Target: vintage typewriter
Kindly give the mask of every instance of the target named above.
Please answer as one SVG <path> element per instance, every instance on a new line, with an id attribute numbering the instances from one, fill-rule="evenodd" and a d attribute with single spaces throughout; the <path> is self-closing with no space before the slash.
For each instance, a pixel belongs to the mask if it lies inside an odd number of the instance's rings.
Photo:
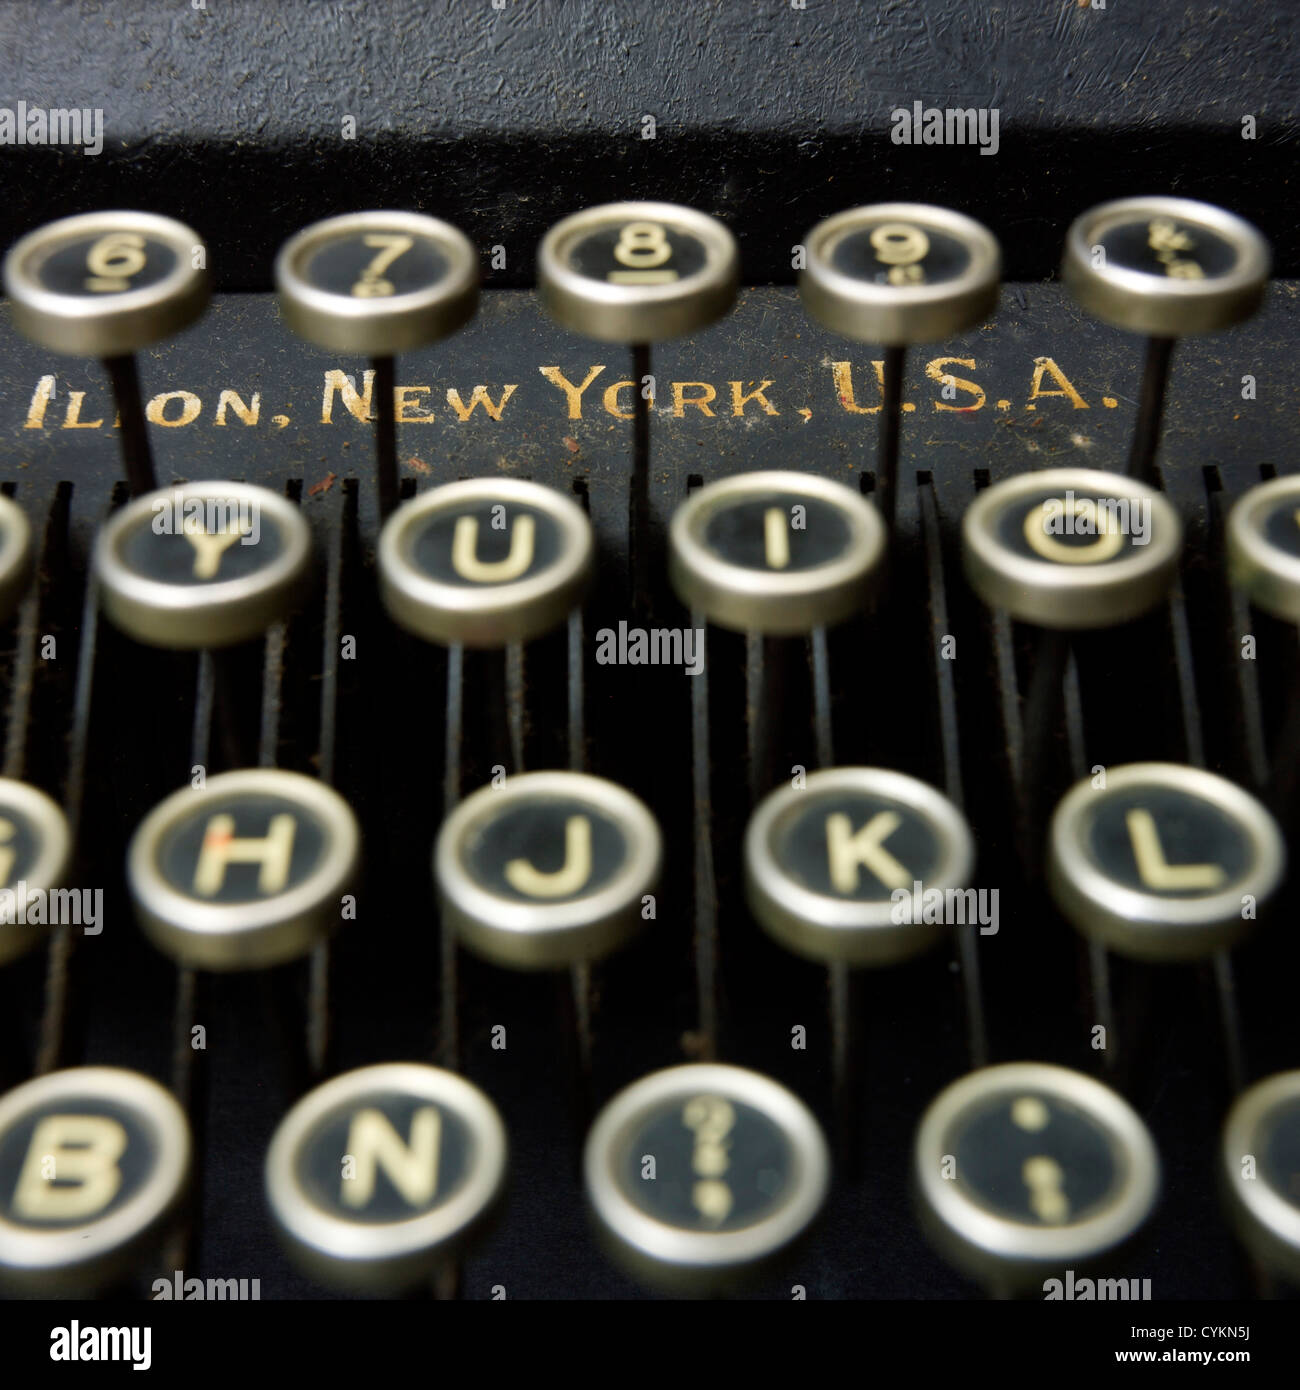
<path id="1" fill-rule="evenodd" d="M 5 302 L 0 312 L 0 689 L 4 716 L 0 792 L 0 1274 L 11 1297 L 601 1299 L 725 1293 L 761 1299 L 1271 1298 L 1300 1279 L 1300 1052 L 1291 1011 L 1300 952 L 1287 912 L 1299 744 L 1300 482 L 1295 473 L 1294 16 L 1263 0 L 1185 20 L 1182 7 L 1058 2 L 1021 13 L 941 5 L 498 5 L 22 4 L 2 9 Z"/>

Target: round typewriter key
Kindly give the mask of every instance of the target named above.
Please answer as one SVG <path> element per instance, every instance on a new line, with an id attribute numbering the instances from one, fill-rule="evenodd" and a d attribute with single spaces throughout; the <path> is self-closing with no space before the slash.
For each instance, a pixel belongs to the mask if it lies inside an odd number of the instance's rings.
<path id="1" fill-rule="evenodd" d="M 1300 1279 L 1300 1070 L 1273 1075 L 1251 1087 L 1236 1100 L 1225 1122 L 1221 1152 L 1221 1176 L 1228 1203 L 1245 1244 L 1265 1265 L 1291 1279 Z"/>
<path id="2" fill-rule="evenodd" d="M 563 326 L 592 339 L 641 345 L 690 333 L 715 321 L 731 308 L 738 286 L 738 258 L 734 238 L 721 221 L 688 208 L 662 203 L 627 202 L 591 208 L 564 219 L 548 231 L 538 249 L 538 291 L 546 311 Z"/>
<path id="3" fill-rule="evenodd" d="M 446 918 L 466 945 L 493 962 L 519 968 L 555 968 L 603 956 L 628 940 L 643 924 L 643 897 L 653 891 L 661 863 L 661 835 L 653 816 L 639 799 L 615 784 L 586 774 L 554 771 L 522 774 L 474 792 L 451 813 L 440 830 L 434 852 L 434 871 Z"/>
<path id="4" fill-rule="evenodd" d="M 772 634 L 803 634 L 840 621 L 861 610 L 881 576 L 886 544 L 885 527 L 874 505 L 843 485 L 813 474 L 769 470 L 732 476 L 699 489 L 675 511 L 670 530 L 670 579 L 682 602 L 722 627 Z"/>
<path id="5" fill-rule="evenodd" d="M 340 1075 L 311 1091 L 290 1110 L 276 1130 L 266 1157 L 265 1188 L 270 1209 L 282 1235 L 298 1262 L 323 1281 L 348 1287 L 403 1288 L 429 1276 L 477 1227 L 501 1193 L 506 1167 L 506 1134 L 496 1107 L 479 1089 L 452 1073 L 422 1064 L 394 1063 L 366 1067 Z"/>
<path id="6" fill-rule="evenodd" d="M 545 310 L 563 327 L 598 340 L 629 344 L 631 351 L 632 421 L 632 463 L 629 487 L 630 602 L 641 612 L 649 606 L 652 583 L 650 480 L 650 396 L 652 381 L 650 343 L 702 329 L 729 311 L 736 297 L 739 275 L 736 244 L 729 230 L 715 218 L 672 204 L 625 202 L 588 209 L 564 219 L 547 232 L 537 250 L 538 293 Z M 653 558 L 653 573 L 659 573 L 658 556 Z"/>
<path id="7" fill-rule="evenodd" d="M 1143 334 L 1166 337 L 1227 328 L 1251 316 L 1260 303 L 1270 270 L 1270 253 L 1266 241 L 1253 226 L 1233 214 L 1204 203 L 1170 197 L 1143 197 L 1118 200 L 1094 207 L 1077 218 L 1068 231 L 1062 275 L 1081 307 L 1109 324 Z"/>
<path id="8" fill-rule="evenodd" d="M 1228 212 L 1200 202 L 1166 197 L 1122 199 L 1097 206 L 1077 218 L 1068 231 L 1061 277 L 1084 309 L 1106 323 L 1148 336 L 1137 418 L 1127 470 L 1134 477 L 1152 479 L 1174 340 L 1181 335 L 1230 327 L 1251 316 L 1261 301 L 1272 262 L 1268 245 L 1252 225 Z"/>
<path id="9" fill-rule="evenodd" d="M 39 924 L 28 920 L 27 902 L 32 891 L 47 892 L 62 887 L 72 851 L 67 820 L 58 805 L 43 792 L 24 782 L 0 777 L 0 964 L 19 957 L 44 939 L 48 926 L 43 912 Z"/>
<path id="10" fill-rule="evenodd" d="M 1096 788 L 1090 779 L 1079 783 L 1062 799 L 1051 822 L 1048 880 L 1056 904 L 1076 928 L 1124 955 L 1153 960 L 1185 960 L 1209 956 L 1239 940 L 1252 927 L 1255 911 L 1277 889 L 1285 870 L 1285 843 L 1276 822 L 1260 802 L 1226 779 L 1194 767 L 1162 763 L 1140 763 L 1107 769 L 1104 788 Z"/>
<path id="11" fill-rule="evenodd" d="M 186 1116 L 172 1096 L 154 1081 L 134 1072 L 109 1067 L 85 1067 L 49 1073 L 22 1085 L 0 1098 L 0 1278 L 23 1294 L 57 1291 L 94 1292 L 131 1267 L 163 1230 L 188 1182 L 191 1146 Z"/>
<path id="12" fill-rule="evenodd" d="M 24 337 L 58 353 L 102 358 L 111 383 L 119 417 L 123 466 L 133 494 L 140 495 L 156 485 L 134 353 L 189 326 L 201 315 L 209 299 L 205 246 L 190 228 L 169 218 L 138 212 L 98 212 L 66 218 L 47 225 L 23 237 L 8 251 L 3 268 L 4 290 L 13 305 L 13 324 Z"/>
<path id="13" fill-rule="evenodd" d="M 854 208 L 819 223 L 805 238 L 807 261 L 798 283 L 805 312 L 831 330 L 850 339 L 898 345 L 929 342 L 957 334 L 983 321 L 996 307 L 1001 261 L 997 240 L 984 226 L 970 218 L 947 209 L 920 204 L 894 203 Z"/>
<path id="14" fill-rule="evenodd" d="M 167 217 L 137 212 L 99 212 L 70 217 L 46 225 L 20 239 L 4 258 L 4 291 L 13 304 L 13 324 L 24 337 L 50 350 L 69 355 L 108 358 L 129 354 L 183 330 L 201 315 L 209 298 L 203 241 L 188 227 Z"/>
<path id="15" fill-rule="evenodd" d="M 885 350 L 881 371 L 882 402 L 876 493 L 885 521 L 892 524 L 897 483 L 905 346 L 958 334 L 984 320 L 996 306 L 1001 262 L 998 242 L 984 226 L 960 213 L 923 204 L 893 203 L 854 208 L 821 222 L 805 237 L 806 264 L 799 277 L 800 297 L 807 315 L 844 337 L 881 343 Z"/>
<path id="16" fill-rule="evenodd" d="M 1300 623 L 1300 476 L 1279 477 L 1251 488 L 1234 504 L 1228 517 L 1227 536 L 1229 567 L 1234 582 L 1245 590 L 1254 606 L 1280 619 Z"/>
<path id="17" fill-rule="evenodd" d="M 691 1064 L 652 1073 L 621 1092 L 599 1113 L 585 1145 L 584 1166 L 587 1195 L 602 1236 L 618 1259 L 648 1281 L 698 1293 L 721 1290 L 762 1267 L 806 1230 L 823 1205 L 830 1177 L 827 1147 L 816 1118 L 794 1094 L 763 1075 L 726 1064 Z"/>
<path id="18" fill-rule="evenodd" d="M 958 893 L 964 921 L 965 894 L 975 859 L 971 832 L 958 809 L 934 788 L 905 774 L 881 769 L 846 767 L 810 772 L 802 789 L 786 786 L 768 795 L 751 816 L 744 842 L 746 889 L 751 910 L 765 930 L 789 949 L 817 960 L 855 965 L 883 965 L 915 955 L 941 940 L 956 912 L 946 895 Z"/>
<path id="19" fill-rule="evenodd" d="M 561 624 L 579 602 L 591 579 L 594 551 L 591 525 L 579 505 L 552 489 L 528 481 L 488 478 L 447 483 L 402 506 L 386 523 L 379 541 L 380 587 L 385 610 L 404 628 L 428 640 L 480 647 L 498 646 L 535 637 Z"/>
<path id="20" fill-rule="evenodd" d="M 1014 1287 L 1077 1267 L 1114 1249 L 1137 1231 L 1153 1208 L 1159 1188 L 1159 1159 L 1142 1118 L 1115 1092 L 1078 1072 L 1046 1064 L 1020 1063 L 989 1067 L 967 1075 L 940 1092 L 922 1117 L 914 1148 L 914 1184 L 926 1230 L 949 1259 L 972 1276 L 999 1286 Z"/>
<path id="21" fill-rule="evenodd" d="M 22 509 L 7 497 L 0 495 L 0 621 L 7 619 L 17 607 L 29 583 L 34 566 L 34 554 L 30 526 Z"/>
<path id="22" fill-rule="evenodd" d="M 275 264 L 275 280 L 282 314 L 294 333 L 323 348 L 372 356 L 387 356 L 426 345 L 451 334 L 474 317 L 478 291 L 478 256 L 468 238 L 453 226 L 429 216 L 408 212 L 371 211 L 328 218 L 298 232 L 282 248 Z"/>
<path id="23" fill-rule="evenodd" d="M 158 947 L 185 965 L 212 970 L 261 968 L 297 958 L 329 935 L 341 921 L 341 900 L 358 870 L 359 832 L 352 811 L 339 795 L 313 778 L 277 769 L 246 769 L 208 777 L 205 787 L 176 791 L 151 811 L 135 832 L 128 851 L 127 879 L 142 928 Z"/>
<path id="24" fill-rule="evenodd" d="M 177 648 L 209 648 L 230 645 L 256 636 L 293 609 L 310 579 L 310 531 L 298 508 L 285 498 L 261 487 L 224 480 L 179 485 L 137 498 L 113 516 L 98 534 L 94 559 L 104 610 L 116 626 L 147 645 Z"/>
<path id="25" fill-rule="evenodd" d="M 1165 497 L 1147 485 L 1114 473 L 1065 467 L 1018 475 L 984 490 L 967 509 L 962 524 L 963 558 L 966 576 L 981 598 L 1023 622 L 1061 630 L 1105 627 L 1134 619 L 1165 599 L 1176 577 L 1182 534 L 1181 521 Z"/>
<path id="26" fill-rule="evenodd" d="M 371 396 L 375 431 L 377 492 L 381 516 L 388 516 L 397 505 L 399 491 L 395 399 L 395 354 L 424 346 L 449 335 L 471 320 L 478 302 L 478 254 L 463 233 L 446 223 L 418 213 L 375 211 L 333 217 L 304 228 L 286 243 L 276 260 L 275 277 L 281 313 L 294 332 L 322 348 L 366 355 L 372 359 Z"/>

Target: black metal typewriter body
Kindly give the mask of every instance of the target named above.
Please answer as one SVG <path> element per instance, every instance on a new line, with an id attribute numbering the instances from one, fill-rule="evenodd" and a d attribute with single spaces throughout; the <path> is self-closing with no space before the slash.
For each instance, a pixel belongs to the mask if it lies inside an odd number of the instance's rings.
<path id="1" fill-rule="evenodd" d="M 908 1181 L 919 1117 L 949 1082 L 985 1063 L 1044 1060 L 1099 1078 L 1125 1096 L 1151 1129 L 1163 1167 L 1159 1205 L 1109 1273 L 1150 1279 L 1156 1299 L 1240 1299 L 1276 1292 L 1241 1251 L 1217 1190 L 1216 1157 L 1224 1114 L 1240 1084 L 1300 1065 L 1292 1001 L 1300 958 L 1285 884 L 1230 967 L 1110 960 L 1105 1048 L 1086 943 L 1064 920 L 1029 862 L 1013 767 L 1036 657 L 1032 629 L 996 619 L 962 574 L 962 513 L 991 484 L 1044 467 L 1123 468 L 1138 409 L 1141 340 L 1085 315 L 1054 277 L 1067 224 L 1093 201 L 1155 192 L 1202 198 L 1249 218 L 1273 244 L 1274 272 L 1258 314 L 1234 329 L 1178 342 L 1157 453 L 1158 481 L 1186 527 L 1175 596 L 1135 621 L 1074 636 L 1072 680 L 1035 769 L 1050 808 L 1085 766 L 1195 761 L 1265 796 L 1300 673 L 1295 627 L 1244 608 L 1228 580 L 1225 520 L 1245 489 L 1293 469 L 1297 329 L 1293 14 L 1265 1 L 1194 13 L 1177 6 L 719 5 L 488 4 L 180 5 L 7 4 L 0 12 L 1 100 L 104 108 L 103 154 L 37 146 L 2 148 L 4 242 L 71 212 L 127 206 L 183 218 L 206 239 L 216 295 L 197 325 L 138 357 L 158 484 L 228 477 L 289 497 L 312 529 L 314 584 L 298 612 L 223 661 L 135 643 L 100 613 L 89 561 L 96 531 L 126 501 L 110 386 L 101 364 L 33 349 L 0 306 L 0 484 L 31 520 L 37 556 L 34 595 L 0 631 L 4 774 L 33 783 L 62 803 L 75 833 L 75 882 L 104 888 L 102 932 L 68 931 L 0 972 L 3 1087 L 64 1066 L 126 1066 L 174 1088 L 195 1135 L 195 1198 L 181 1229 L 115 1288 L 145 1299 L 159 1277 L 259 1279 L 262 1300 L 340 1296 L 295 1267 L 277 1241 L 262 1193 L 265 1150 L 289 1106 L 328 1075 L 397 1059 L 454 1067 L 494 1100 L 509 1134 L 507 1193 L 495 1221 L 439 1290 L 467 1300 L 644 1298 L 647 1286 L 611 1262 L 592 1231 L 579 1160 L 592 1115 L 626 1085 L 662 1067 L 714 1058 L 770 1075 L 810 1105 L 830 1140 L 834 1178 L 820 1218 L 788 1261 L 749 1290 L 776 1299 L 967 1299 L 985 1295 L 928 1244 Z M 850 1030 L 837 1099 L 828 972 L 761 933 L 744 899 L 741 840 L 756 797 L 817 764 L 812 646 L 803 635 L 754 641 L 710 626 L 703 670 L 597 659 L 601 632 L 692 623 L 666 581 L 669 518 L 693 490 L 730 474 L 777 468 L 808 471 L 875 495 L 880 348 L 831 334 L 802 312 L 790 255 L 810 226 L 839 209 L 898 197 L 961 208 L 996 231 L 1006 258 L 998 308 L 980 327 L 908 353 L 887 587 L 827 638 L 835 763 L 899 769 L 948 792 L 973 827 L 980 883 L 1000 889 L 998 930 L 847 980 Z M 528 478 L 577 501 L 595 528 L 598 573 L 579 622 L 530 642 L 513 677 L 500 651 L 449 652 L 389 622 L 378 599 L 374 427 L 356 400 L 371 362 L 294 338 L 270 292 L 274 250 L 316 218 L 367 207 L 419 208 L 463 228 L 483 261 L 479 312 L 454 336 L 397 357 L 400 498 L 467 477 Z M 313 960 L 245 972 L 181 971 L 137 929 L 123 871 L 129 839 L 149 810 L 194 774 L 269 765 L 327 779 L 355 810 L 364 845 L 356 915 Z M 654 919 L 627 948 L 593 964 L 582 1000 L 567 971 L 512 971 L 445 948 L 430 862 L 450 780 L 465 794 L 521 767 L 585 767 L 639 795 L 661 824 L 665 854 Z M 729 223 L 739 240 L 743 283 L 734 310 L 708 328 L 655 345 L 641 592 L 630 557 L 631 393 L 628 351 L 556 327 L 533 293 L 535 244 L 551 222 L 586 205 L 649 196 L 696 207 Z M 891 143 L 889 111 L 912 104 L 1001 108 L 999 152 Z M 1271 801 L 1294 849 L 1295 808 Z"/>

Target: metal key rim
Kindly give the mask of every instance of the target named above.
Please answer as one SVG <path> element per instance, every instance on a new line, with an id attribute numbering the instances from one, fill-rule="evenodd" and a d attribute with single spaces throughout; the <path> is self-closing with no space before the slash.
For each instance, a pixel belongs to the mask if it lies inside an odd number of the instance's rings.
<path id="1" fill-rule="evenodd" d="M 282 246 L 275 261 L 274 278 L 282 314 L 296 333 L 323 349 L 383 357 L 418 348 L 451 334 L 475 316 L 479 285 L 478 253 L 462 231 L 439 219 L 408 211 L 368 211 L 327 218 L 300 230 Z M 404 231 L 435 244 L 449 266 L 445 277 L 424 288 L 378 299 L 354 297 L 321 288 L 305 278 L 301 266 L 321 244 L 348 234 L 391 230 Z"/>
<path id="2" fill-rule="evenodd" d="M 799 279 L 800 298 L 813 318 L 849 339 L 895 345 L 929 342 L 964 331 L 982 321 L 996 305 L 1002 261 L 997 240 L 985 226 L 964 214 L 934 205 L 901 202 L 861 206 L 838 213 L 816 225 L 806 236 L 807 264 Z M 835 247 L 847 235 L 874 221 L 902 221 L 944 233 L 966 246 L 970 262 L 957 277 L 940 282 L 911 285 L 883 285 L 835 270 L 831 260 Z M 943 318 L 942 326 L 927 320 L 926 309 Z M 907 322 L 920 317 L 920 326 Z"/>
<path id="3" fill-rule="evenodd" d="M 829 1184 L 830 1162 L 826 1143 L 815 1116 L 797 1096 L 770 1078 L 743 1068 L 717 1063 L 695 1063 L 665 1069 L 640 1079 L 616 1095 L 599 1114 L 587 1136 L 583 1166 L 589 1203 L 610 1234 L 635 1253 L 666 1266 L 698 1271 L 729 1269 L 761 1260 L 789 1244 L 808 1226 L 822 1206 Z M 697 1232 L 674 1227 L 640 1210 L 625 1196 L 613 1171 L 633 1126 L 650 1111 L 666 1103 L 687 1100 L 702 1093 L 712 1093 L 748 1105 L 776 1123 L 789 1145 L 793 1165 L 786 1201 L 758 1221 L 729 1232 Z"/>
<path id="4" fill-rule="evenodd" d="M 210 298 L 206 271 L 192 266 L 193 251 L 204 246 L 201 238 L 185 224 L 162 215 L 118 210 L 80 214 L 49 223 L 22 237 L 6 255 L 3 268 L 4 292 L 14 305 L 15 326 L 27 337 L 50 350 L 72 356 L 110 357 L 133 352 L 189 326 L 202 312 Z M 43 287 L 33 270 L 60 246 L 88 235 L 122 233 L 141 233 L 170 247 L 176 264 L 157 282 L 116 293 L 105 299 L 63 294 Z M 34 268 L 32 256 L 40 255 Z"/>
<path id="5" fill-rule="evenodd" d="M 211 970 L 260 968 L 292 959 L 308 950 L 320 934 L 312 925 L 341 918 L 339 899 L 358 871 L 361 837 L 353 812 L 340 795 L 312 777 L 279 769 L 258 768 L 224 772 L 208 778 L 203 788 L 184 787 L 168 796 L 148 813 L 132 836 L 127 855 L 127 879 L 142 927 L 160 948 L 189 964 Z M 265 899 L 226 904 L 200 901 L 179 891 L 164 880 L 155 861 L 163 836 L 181 819 L 188 820 L 196 804 L 209 803 L 214 807 L 231 794 L 263 795 L 301 803 L 313 812 L 325 830 L 319 863 L 302 883 Z"/>
<path id="6" fill-rule="evenodd" d="M 105 523 L 96 538 L 92 564 L 101 592 L 101 604 L 110 619 L 130 636 L 147 644 L 189 649 L 229 645 L 260 635 L 276 618 L 263 615 L 263 605 L 289 604 L 309 581 L 311 531 L 299 508 L 282 495 L 260 486 L 221 480 L 206 480 L 159 489 L 132 500 Z M 272 517 L 283 542 L 282 552 L 254 573 L 201 585 L 180 585 L 152 579 L 130 568 L 119 555 L 122 540 L 141 523 L 147 524 L 161 501 L 170 505 L 176 494 L 184 498 L 245 502 Z"/>
<path id="7" fill-rule="evenodd" d="M 420 1063 L 401 1062 L 366 1066 L 344 1073 L 313 1089 L 290 1109 L 275 1130 L 265 1159 L 264 1184 L 268 1203 L 277 1220 L 292 1238 L 332 1261 L 359 1264 L 424 1256 L 434 1259 L 442 1248 L 466 1234 L 494 1201 L 503 1186 L 507 1160 L 507 1133 L 497 1108 L 479 1088 L 453 1073 Z M 296 1180 L 294 1161 L 308 1135 L 331 1111 L 382 1091 L 426 1100 L 455 1115 L 472 1139 L 473 1150 L 462 1182 L 445 1201 L 415 1216 L 379 1223 L 350 1222 L 314 1204 Z"/>
<path id="8" fill-rule="evenodd" d="M 1076 1071 L 1044 1063 L 1024 1062 L 989 1066 L 961 1078 L 944 1089 L 927 1108 L 918 1129 L 914 1147 L 914 1173 L 921 1195 L 948 1238 L 957 1240 L 967 1258 L 1014 1262 L 1026 1266 L 1053 1266 L 1102 1254 L 1130 1237 L 1150 1214 L 1158 1195 L 1160 1168 L 1156 1147 L 1141 1117 L 1114 1090 Z M 999 1094 L 1013 1095 L 1027 1090 L 1048 1093 L 1089 1116 L 1101 1119 L 1113 1152 L 1123 1162 L 1119 1198 L 1086 1220 L 1033 1228 L 982 1208 L 957 1183 L 942 1176 L 944 1158 L 952 1152 L 948 1140 L 953 1125 L 974 1103 Z"/>
<path id="9" fill-rule="evenodd" d="M 739 263 L 735 238 L 722 221 L 694 209 L 659 201 L 627 201 L 584 209 L 555 223 L 542 238 L 537 251 L 538 294 L 547 310 L 567 329 L 598 340 L 631 344 L 647 343 L 692 332 L 723 316 L 733 304 L 739 281 Z M 582 274 L 572 268 L 566 252 L 578 236 L 605 227 L 633 221 L 653 221 L 687 232 L 701 243 L 705 256 L 704 266 L 668 285 L 615 285 Z M 607 321 L 597 332 L 588 319 L 592 312 L 604 310 Z"/>
<path id="10" fill-rule="evenodd" d="M 122 1068 L 93 1066 L 54 1071 L 24 1083 L 0 1098 L 0 1134 L 34 1107 L 32 1101 L 78 1097 L 89 1099 L 104 1097 L 117 1101 L 138 1123 L 142 1118 L 156 1147 L 156 1163 L 140 1190 L 107 1216 L 67 1226 L 33 1229 L 0 1217 L 0 1266 L 11 1272 L 48 1273 L 66 1268 L 70 1271 L 126 1249 L 159 1223 L 175 1203 L 188 1181 L 191 1157 L 191 1142 L 186 1115 L 170 1092 L 146 1076 Z"/>

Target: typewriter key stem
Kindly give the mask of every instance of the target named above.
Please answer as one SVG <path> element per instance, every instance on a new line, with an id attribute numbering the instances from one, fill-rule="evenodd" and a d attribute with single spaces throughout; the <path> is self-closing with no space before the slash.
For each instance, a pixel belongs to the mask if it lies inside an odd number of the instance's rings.
<path id="1" fill-rule="evenodd" d="M 651 373 L 651 357 L 649 344 L 635 344 L 631 349 L 633 388 L 633 448 L 629 524 L 630 568 L 633 579 L 633 606 L 649 611 L 651 605 L 649 587 L 650 565 L 650 545 L 649 541 L 650 513 L 649 485 L 650 471 L 650 411 L 653 401 L 645 395 Z"/>
<path id="2" fill-rule="evenodd" d="M 1150 337 L 1147 341 L 1137 417 L 1127 467 L 1128 475 L 1154 485 L 1156 480 L 1156 458 L 1171 360 L 1175 339 L 1166 337 Z"/>
<path id="3" fill-rule="evenodd" d="M 906 349 L 901 345 L 887 345 L 884 349 L 882 373 L 882 405 L 879 444 L 879 454 L 875 501 L 887 525 L 892 528 L 897 487 L 902 399 L 902 383 Z"/>
<path id="4" fill-rule="evenodd" d="M 380 356 L 372 359 L 372 406 L 375 425 L 375 439 L 378 501 L 381 521 L 387 518 L 397 505 L 399 488 L 396 449 L 395 390 L 395 362 L 392 356 Z"/>
<path id="5" fill-rule="evenodd" d="M 464 647 L 453 643 L 447 648 L 446 723 L 444 762 L 444 815 L 450 815 L 461 796 L 464 702 Z M 457 1070 L 459 1065 L 458 1008 L 458 951 L 456 935 L 446 920 L 440 923 L 440 1022 L 438 1052 L 440 1065 L 449 1070 Z"/>
<path id="6" fill-rule="evenodd" d="M 137 369 L 134 354 L 125 354 L 104 359 L 104 365 L 109 377 L 120 423 L 120 444 L 123 466 L 132 495 L 139 496 L 154 490 L 156 486 L 154 466 L 148 437 Z"/>

